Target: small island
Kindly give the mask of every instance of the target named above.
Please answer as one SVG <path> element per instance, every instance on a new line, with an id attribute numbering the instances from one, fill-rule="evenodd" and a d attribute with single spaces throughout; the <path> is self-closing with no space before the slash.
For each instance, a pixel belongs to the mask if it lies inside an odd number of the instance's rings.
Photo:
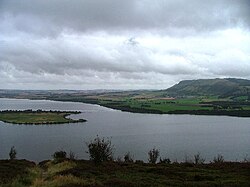
<path id="1" fill-rule="evenodd" d="M 56 124 L 75 123 L 84 122 L 88 121 L 84 119 L 79 119 L 75 120 L 67 117 L 72 114 L 78 114 L 82 112 L 76 111 L 55 111 L 49 110 L 51 111 L 35 110 L 3 110 L 5 111 L 0 111 L 0 121 L 2 121 L 8 123 L 17 124 L 36 125 L 47 125 Z"/>

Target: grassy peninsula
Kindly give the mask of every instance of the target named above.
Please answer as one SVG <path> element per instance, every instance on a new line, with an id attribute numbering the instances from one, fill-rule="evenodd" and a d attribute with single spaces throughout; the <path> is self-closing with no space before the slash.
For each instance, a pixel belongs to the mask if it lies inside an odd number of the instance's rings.
<path id="1" fill-rule="evenodd" d="M 7 122 L 5 123 L 20 124 L 34 125 L 51 124 L 58 124 L 71 123 L 86 122 L 86 120 L 84 119 L 79 119 L 75 120 L 67 117 L 72 114 L 77 114 L 81 112 L 75 111 L 47 111 L 39 110 L 35 111 L 31 110 L 25 110 L 21 111 L 13 110 L 6 110 L 4 111 L 0 111 L 0 121 Z"/>

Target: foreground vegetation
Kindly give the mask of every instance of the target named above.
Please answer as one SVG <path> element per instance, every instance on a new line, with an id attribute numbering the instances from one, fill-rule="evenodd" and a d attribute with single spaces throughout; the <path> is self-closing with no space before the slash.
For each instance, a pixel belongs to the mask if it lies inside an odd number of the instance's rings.
<path id="1" fill-rule="evenodd" d="M 45 111 L 39 110 L 35 111 L 29 110 L 20 111 L 12 110 L 6 110 L 4 111 L 0 111 L 0 121 L 2 121 L 7 123 L 18 124 L 32 124 L 36 125 L 47 124 L 55 124 L 72 123 L 83 122 L 87 121 L 83 119 L 74 120 L 66 117 L 72 114 L 77 114 L 81 112 L 73 111 Z"/>
<path id="2" fill-rule="evenodd" d="M 27 186 L 40 187 L 81 187 L 85 186 L 90 187 L 106 187 L 117 186 L 121 187 L 138 186 L 192 186 L 228 186 L 250 186 L 250 163 L 230 162 L 202 164 L 180 163 L 167 164 L 165 163 L 153 164 L 138 162 L 121 162 L 109 161 L 103 162 L 100 166 L 91 161 L 81 160 L 73 160 L 65 159 L 60 162 L 50 161 L 44 161 L 36 165 L 32 162 L 24 160 L 0 160 L 0 186 L 5 187 L 23 187 Z"/>
<path id="3" fill-rule="evenodd" d="M 9 154 L 10 160 L 0 160 L 0 187 L 24 187 L 28 186 L 37 187 L 110 187 L 126 187 L 175 186 L 224 186 L 228 187 L 233 186 L 250 186 L 250 163 L 248 159 L 243 162 L 225 162 L 223 156 L 217 155 L 211 163 L 204 163 L 204 160 L 199 153 L 195 155 L 193 161 L 187 160 L 181 163 L 176 162 L 172 162 L 168 159 L 159 159 L 160 154 L 158 149 L 154 148 L 148 152 L 148 163 L 138 160 L 133 159 L 129 152 L 125 154 L 123 158 L 113 159 L 113 147 L 110 140 L 102 139 L 98 137 L 87 144 L 90 160 L 77 160 L 71 151 L 68 157 L 66 151 L 57 151 L 52 156 L 54 160 L 49 160 L 43 161 L 38 164 L 25 160 L 16 160 L 16 149 L 12 147 Z"/>

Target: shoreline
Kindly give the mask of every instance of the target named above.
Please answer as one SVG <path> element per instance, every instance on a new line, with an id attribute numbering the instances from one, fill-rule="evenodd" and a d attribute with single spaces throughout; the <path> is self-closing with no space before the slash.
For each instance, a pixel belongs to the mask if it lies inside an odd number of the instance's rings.
<path id="1" fill-rule="evenodd" d="M 92 99 L 89 103 L 86 99 L 85 103 L 84 101 L 64 100 L 57 100 L 59 99 L 54 100 L 48 99 L 44 99 L 47 100 L 55 101 L 68 102 L 74 102 L 88 104 L 92 104 L 120 111 L 125 112 L 135 113 L 140 114 L 158 114 L 162 115 L 166 114 L 171 115 L 196 115 L 201 116 L 199 115 L 208 116 L 225 116 L 232 117 L 249 118 L 250 116 L 250 110 L 234 110 L 230 111 L 224 110 L 205 110 L 207 109 L 201 110 L 175 110 L 167 112 L 164 112 L 159 110 L 155 110 L 142 108 L 143 109 L 129 107 L 125 106 L 117 106 L 106 104 L 102 104 L 97 102 L 93 102 L 93 100 Z"/>
<path id="2" fill-rule="evenodd" d="M 82 112 L 78 111 L 61 111 L 43 110 L 33 110 L 27 109 L 29 110 L 1 110 L 0 113 L 0 121 L 4 122 L 5 123 L 23 125 L 54 125 L 61 124 L 78 123 L 87 122 L 87 120 L 85 119 L 79 119 L 75 120 L 67 117 L 71 115 L 72 114 L 79 114 Z M 45 120 L 41 122 L 40 121 L 28 122 L 30 121 L 25 121 L 25 119 L 27 116 L 28 115 L 36 115 L 34 116 L 38 118 L 41 117 L 37 115 L 45 115 L 43 114 L 54 115 L 58 115 L 55 117 L 60 117 L 64 120 L 67 120 L 65 121 L 49 121 L 50 119 L 47 121 Z M 14 119 L 4 119 L 4 116 L 3 116 L 1 120 L 1 114 L 3 115 L 9 115 L 13 114 L 14 115 L 18 115 L 17 117 L 21 117 L 19 115 L 22 114 L 24 115 L 24 119 L 20 120 L 22 122 L 17 122 L 12 120 Z M 49 116 L 44 116 L 47 117 Z"/>
<path id="3" fill-rule="evenodd" d="M 96 105 L 107 108 L 124 112 L 127 112 L 141 114 L 157 114 L 164 115 L 162 114 L 175 115 L 188 115 L 207 116 L 224 116 L 233 117 L 246 118 L 250 118 L 250 110 L 230 110 L 232 111 L 226 110 L 206 110 L 208 109 L 200 110 L 176 110 L 165 112 L 158 110 L 149 109 L 141 108 L 142 109 L 125 106 L 121 106 L 106 104 L 102 104 L 100 103 L 96 100 L 89 100 L 81 101 L 53 99 L 49 98 L 48 99 L 44 98 L 43 99 L 35 98 L 12 98 L 2 97 L 0 98 L 13 99 L 23 99 L 32 100 L 51 101 L 69 102 L 78 103 L 82 103 L 87 104 Z"/>

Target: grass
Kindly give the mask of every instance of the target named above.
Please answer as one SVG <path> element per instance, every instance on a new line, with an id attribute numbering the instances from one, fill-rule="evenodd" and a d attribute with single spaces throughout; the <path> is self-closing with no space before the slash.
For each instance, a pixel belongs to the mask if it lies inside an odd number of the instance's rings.
<path id="1" fill-rule="evenodd" d="M 57 96 L 52 97 L 48 97 L 47 99 L 63 101 L 81 102 L 85 103 L 98 104 L 102 106 L 110 108 L 129 112 L 140 113 L 146 113 L 169 114 L 180 114 L 203 115 L 218 115 L 241 117 L 250 117 L 250 101 L 235 100 L 231 97 L 223 98 L 218 97 L 220 96 L 193 96 L 179 97 L 173 98 L 162 95 L 151 95 L 147 93 L 125 92 L 119 92 L 115 93 L 108 93 L 88 95 L 76 96 L 73 95 L 69 96 L 61 96 L 58 99 Z"/>
<path id="2" fill-rule="evenodd" d="M 124 187 L 135 186 L 139 187 L 156 186 L 160 187 L 171 186 L 244 186 L 250 186 L 250 163 L 230 162 L 226 162 L 218 164 L 211 163 L 209 164 L 199 164 L 199 165 L 183 163 L 163 164 L 134 163 L 114 162 L 107 162 L 100 165 L 95 165 L 93 162 L 84 160 L 77 160 L 73 161 L 67 160 L 60 163 L 55 163 L 52 161 L 45 161 L 36 166 L 33 162 L 14 160 L 16 161 L 2 160 L 0 167 L 0 186 L 6 187 L 9 186 L 16 187 L 20 186 L 24 187 L 28 186 L 37 187 L 64 187 L 68 186 L 75 187 L 80 187 L 84 186 L 93 187 L 110 187 L 115 186 Z"/>
<path id="3" fill-rule="evenodd" d="M 204 107 L 199 103 L 203 100 L 198 98 L 182 99 L 169 100 L 161 99 L 157 99 L 159 98 L 155 99 L 134 99 L 118 100 L 120 101 L 114 100 L 100 100 L 100 105 L 110 104 L 115 103 L 117 103 L 117 106 L 121 105 L 130 107 L 131 108 L 144 109 L 160 111 L 164 113 L 166 113 L 170 111 L 181 110 L 210 110 L 213 108 L 211 107 Z"/>
<path id="4" fill-rule="evenodd" d="M 129 112 L 140 113 L 146 113 L 169 114 L 180 114 L 203 115 L 222 115 L 227 116 L 246 117 L 250 117 L 250 102 L 246 96 L 236 97 L 220 97 L 215 95 L 193 96 L 180 96 L 175 98 L 169 97 L 164 94 L 159 92 L 141 91 L 129 91 L 125 92 L 110 92 L 104 93 L 82 94 L 59 95 L 55 94 L 52 96 L 47 96 L 45 95 L 43 99 L 62 101 L 80 102 L 94 104 L 98 104 L 102 106 L 110 108 Z M 30 95 L 24 98 L 40 99 L 38 97 Z"/>
<path id="5" fill-rule="evenodd" d="M 25 160 L 0 160 L 0 186 L 3 186 L 3 184 L 8 184 L 14 181 L 15 181 L 16 178 L 24 178 L 27 180 L 26 182 L 28 183 L 28 179 L 32 174 L 30 173 L 30 169 L 35 167 L 35 163 Z"/>
<path id="6" fill-rule="evenodd" d="M 1 121 L 14 124 L 33 124 L 37 125 L 42 124 L 58 124 L 67 123 L 82 122 L 87 121 L 82 119 L 76 120 L 74 120 L 66 117 L 70 115 L 71 114 L 77 113 L 75 112 L 70 112 L 50 111 L 29 111 L 25 110 L 27 111 L 1 111 L 0 114 L 0 121 Z"/>
<path id="7" fill-rule="evenodd" d="M 102 96 L 96 96 L 96 103 L 110 108 L 119 109 L 125 111 L 144 113 L 177 114 L 183 114 L 206 115 L 222 115 L 244 117 L 250 117 L 250 104 L 248 101 L 242 102 L 237 100 L 233 100 L 230 98 L 219 98 L 215 96 L 204 96 L 173 98 L 164 98 L 159 97 L 153 98 L 146 98 L 135 96 L 137 97 L 123 97 L 121 96 L 117 97 L 113 96 L 112 99 L 110 96 L 106 97 Z"/>
<path id="8" fill-rule="evenodd" d="M 163 91 L 123 91 L 119 92 L 89 93 L 56 94 L 50 95 L 44 94 L 43 99 L 62 101 L 80 102 L 94 104 L 98 104 L 102 106 L 115 109 L 129 112 L 140 113 L 174 114 L 208 115 L 222 115 L 227 116 L 246 117 L 250 117 L 250 102 L 248 96 L 224 96 L 224 97 L 217 95 L 200 95 L 198 92 L 196 96 L 175 96 L 175 98 L 169 96 Z M 18 96 L 18 98 L 41 99 L 39 95 L 35 95 L 31 94 L 25 96 Z"/>
<path id="9" fill-rule="evenodd" d="M 100 100 L 100 103 L 98 103 L 102 105 L 108 104 L 117 103 L 118 106 L 121 105 L 127 106 L 132 108 L 136 108 L 154 110 L 158 110 L 163 112 L 167 112 L 177 110 L 194 110 L 211 109 L 211 107 L 204 107 L 198 103 L 202 100 L 198 99 L 176 99 L 171 101 L 167 101 L 163 99 L 127 99 L 125 100 Z"/>

